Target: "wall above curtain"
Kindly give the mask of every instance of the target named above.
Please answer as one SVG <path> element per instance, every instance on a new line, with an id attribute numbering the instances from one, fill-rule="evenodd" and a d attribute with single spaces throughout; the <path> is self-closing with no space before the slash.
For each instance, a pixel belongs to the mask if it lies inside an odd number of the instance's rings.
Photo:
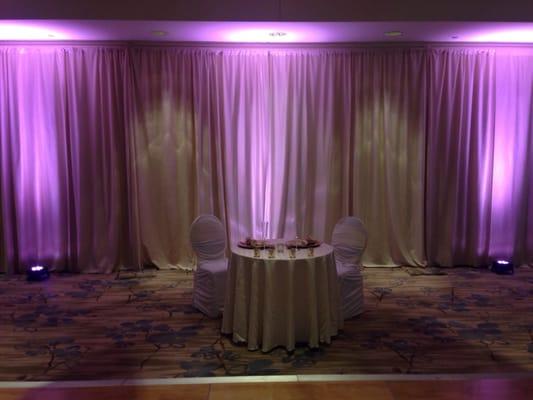
<path id="1" fill-rule="evenodd" d="M 370 235 L 364 265 L 485 265 L 494 257 L 513 258 L 516 263 L 533 263 L 533 48 L 529 47 L 321 48 L 245 48 L 157 46 L 67 45 L 17 45 L 0 45 L 0 186 L 2 271 L 21 272 L 31 263 L 45 263 L 59 270 L 107 272 L 121 265 L 136 266 L 150 261 L 162 268 L 188 262 L 192 254 L 187 240 L 190 223 L 200 213 L 214 213 L 226 223 L 231 244 L 249 235 L 276 237 L 313 235 L 328 242 L 335 221 L 345 215 L 358 215 L 365 221 Z"/>
<path id="2" fill-rule="evenodd" d="M 360 0 L 281 0 L 268 2 L 259 0 L 227 0 L 223 2 L 216 0 L 197 0 L 193 2 L 185 0 L 138 0 L 133 4 L 127 0 L 106 1 L 102 0 L 74 4 L 66 0 L 47 0 L 45 5 L 41 0 L 3 0 L 3 6 L 0 10 L 0 19 L 52 19 L 121 20 L 180 21 L 506 21 L 531 21 L 533 7 L 528 0 L 508 0 L 503 4 L 498 0 L 484 0 L 482 8 L 478 2 L 467 2 L 449 1 L 436 4 L 421 0 L 406 0 L 400 7 L 395 0 L 375 0 L 371 2 Z"/>

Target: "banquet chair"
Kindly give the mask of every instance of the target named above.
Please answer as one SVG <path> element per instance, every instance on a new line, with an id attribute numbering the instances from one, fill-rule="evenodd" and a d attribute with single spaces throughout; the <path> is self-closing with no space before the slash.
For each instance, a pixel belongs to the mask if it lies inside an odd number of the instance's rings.
<path id="1" fill-rule="evenodd" d="M 190 228 L 190 241 L 197 258 L 197 266 L 194 277 L 193 306 L 206 315 L 211 318 L 216 318 L 220 316 L 223 308 L 228 261 L 225 255 L 226 241 L 225 229 L 219 219 L 212 215 L 201 215 L 195 219 Z"/>
<path id="2" fill-rule="evenodd" d="M 353 216 L 349 216 L 340 219 L 337 223 L 333 231 L 332 238 L 332 245 L 334 250 L 342 307 L 343 318 L 348 319 L 353 317 L 362 313 L 364 305 L 363 278 L 360 269 L 362 256 L 366 247 L 367 241 L 367 232 L 361 220 Z"/>

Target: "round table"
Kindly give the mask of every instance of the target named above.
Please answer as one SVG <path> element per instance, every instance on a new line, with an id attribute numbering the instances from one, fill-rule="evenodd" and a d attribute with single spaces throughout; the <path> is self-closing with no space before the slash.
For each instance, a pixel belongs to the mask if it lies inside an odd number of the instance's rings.
<path id="1" fill-rule="evenodd" d="M 222 333 L 231 334 L 234 342 L 247 342 L 249 351 L 259 349 L 266 352 L 281 345 L 291 352 L 297 343 L 305 343 L 312 347 L 318 347 L 320 343 L 329 343 L 342 327 L 343 323 L 333 248 L 329 245 L 324 244 L 314 249 L 314 255 L 310 256 L 307 249 L 296 250 L 296 259 L 289 258 L 289 252 L 286 248 L 282 253 L 275 252 L 275 258 L 268 258 L 268 251 L 262 250 L 260 257 L 254 257 L 254 250 L 234 247 L 231 255 L 227 279 L 222 328 Z"/>

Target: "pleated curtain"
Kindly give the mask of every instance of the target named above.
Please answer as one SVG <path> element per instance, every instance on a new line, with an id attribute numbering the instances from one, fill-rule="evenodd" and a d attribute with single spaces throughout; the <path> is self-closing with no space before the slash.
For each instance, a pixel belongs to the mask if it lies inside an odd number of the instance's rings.
<path id="1" fill-rule="evenodd" d="M 122 50 L 103 48 L 9 47 L 0 49 L 0 202 L 2 214 L 2 271 L 23 272 L 27 266 L 34 264 L 48 265 L 60 270 L 96 272 L 109 271 L 120 264 L 129 250 L 126 217 L 128 200 L 125 157 L 124 100 L 123 76 L 126 65 L 126 56 Z"/>
<path id="2" fill-rule="evenodd" d="M 161 46 L 45 45 L 0 45 L 0 186 L 2 271 L 21 272 L 32 263 L 44 263 L 66 271 L 108 272 L 121 266 L 135 267 L 148 263 L 168 268 L 193 262 L 188 237 L 190 224 L 198 214 L 213 213 L 225 223 L 230 245 L 247 236 L 277 238 L 310 235 L 329 242 L 333 227 L 341 216 L 356 215 L 365 222 L 370 237 L 363 261 L 366 266 L 427 265 L 483 265 L 495 257 L 511 257 L 518 263 L 533 263 L 532 121 L 533 87 L 533 51 L 529 48 L 274 48 L 237 48 Z"/>
<path id="3" fill-rule="evenodd" d="M 525 50 L 507 50 L 481 49 L 476 51 L 461 49 L 437 49 L 428 54 L 429 83 L 428 97 L 426 192 L 426 241 L 428 262 L 437 265 L 485 265 L 493 259 L 512 259 L 519 263 L 533 260 L 533 200 L 531 189 L 533 185 L 533 112 L 533 57 Z"/>

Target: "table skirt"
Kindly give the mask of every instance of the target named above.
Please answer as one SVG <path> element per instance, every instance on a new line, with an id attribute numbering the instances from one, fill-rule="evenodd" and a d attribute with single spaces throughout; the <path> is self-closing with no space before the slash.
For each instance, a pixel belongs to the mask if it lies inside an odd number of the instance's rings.
<path id="1" fill-rule="evenodd" d="M 315 257 L 291 259 L 275 259 L 255 258 L 232 253 L 227 279 L 226 296 L 223 318 L 222 333 L 231 334 L 234 342 L 246 342 L 250 350 L 260 349 L 265 352 L 281 345 L 291 352 L 297 343 L 304 343 L 312 347 L 318 347 L 320 343 L 329 343 L 343 326 L 336 269 L 332 250 L 329 246 L 316 253 L 326 253 Z"/>

